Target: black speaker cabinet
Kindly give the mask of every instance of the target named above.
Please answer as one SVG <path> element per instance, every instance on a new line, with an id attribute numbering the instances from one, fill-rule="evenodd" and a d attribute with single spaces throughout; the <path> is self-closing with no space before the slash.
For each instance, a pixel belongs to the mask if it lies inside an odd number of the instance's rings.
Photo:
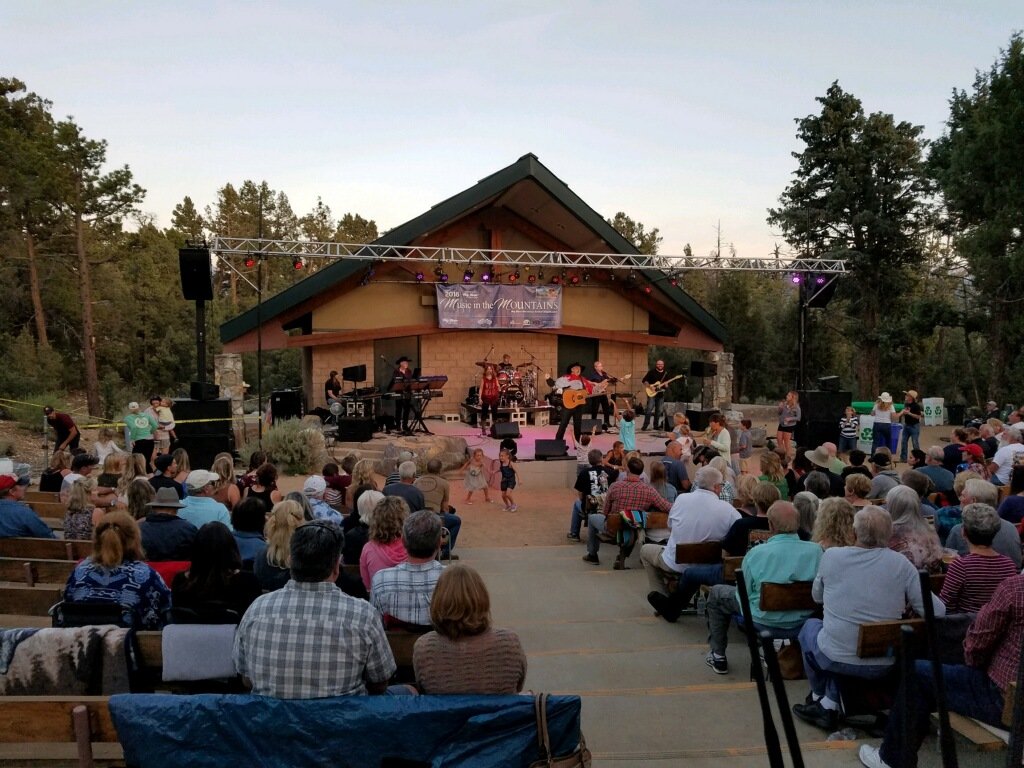
<path id="1" fill-rule="evenodd" d="M 851 402 L 852 396 L 849 391 L 806 390 L 797 392 L 801 409 L 801 421 L 833 421 L 837 422 L 842 417 L 845 409 Z"/>
<path id="2" fill-rule="evenodd" d="M 232 427 L 232 415 L 230 398 L 208 400 L 190 399 L 175 399 L 173 407 L 176 423 L 175 430 L 179 446 L 188 451 L 190 463 L 193 469 L 208 468 L 212 465 L 214 457 L 219 453 L 225 452 L 232 453 L 234 449 L 234 435 Z"/>
<path id="3" fill-rule="evenodd" d="M 807 449 L 813 449 L 828 441 L 838 444 L 839 436 L 838 418 L 835 420 L 819 420 L 801 421 L 797 426 L 793 435 L 797 446 Z"/>
<path id="4" fill-rule="evenodd" d="M 363 364 L 361 365 L 344 367 L 342 371 L 342 377 L 343 381 L 358 383 L 363 382 L 367 380 L 367 366 Z"/>
<path id="5" fill-rule="evenodd" d="M 304 412 L 301 391 L 293 389 L 273 391 L 271 395 L 271 414 L 274 422 L 294 418 L 301 418 Z"/>
<path id="6" fill-rule="evenodd" d="M 521 435 L 518 424 L 511 422 L 498 422 L 492 425 L 490 436 L 495 439 L 512 438 L 519 438 Z"/>
<path id="7" fill-rule="evenodd" d="M 342 418 L 338 420 L 338 427 L 337 440 L 343 442 L 367 442 L 372 439 L 374 432 L 374 419 L 348 418 Z"/>
<path id="8" fill-rule="evenodd" d="M 831 375 L 829 376 L 822 376 L 817 379 L 818 386 L 820 390 L 834 392 L 839 390 L 840 382 L 839 376 Z"/>
<path id="9" fill-rule="evenodd" d="M 691 430 L 694 431 L 702 431 L 706 430 L 710 422 L 710 417 L 714 414 L 718 412 L 716 409 L 700 410 L 686 409 L 686 416 L 689 421 Z"/>
<path id="10" fill-rule="evenodd" d="M 582 434 L 589 434 L 593 429 L 595 434 L 603 434 L 603 421 L 599 419 L 592 419 L 584 418 L 582 421 Z"/>
<path id="11" fill-rule="evenodd" d="M 218 385 L 211 382 L 200 382 L 194 381 L 190 383 L 190 397 L 194 400 L 213 400 L 220 398 L 220 389 Z"/>
<path id="12" fill-rule="evenodd" d="M 183 297 L 188 301 L 212 300 L 214 296 L 211 270 L 210 251 L 204 248 L 181 248 L 179 252 L 179 263 Z"/>
<path id="13" fill-rule="evenodd" d="M 690 375 L 696 377 L 705 378 L 717 376 L 717 364 L 715 363 L 700 361 L 692 361 L 690 365 Z"/>
<path id="14" fill-rule="evenodd" d="M 538 439 L 535 443 L 535 459 L 542 460 L 568 458 L 568 451 L 566 443 L 562 440 L 554 439 Z"/>

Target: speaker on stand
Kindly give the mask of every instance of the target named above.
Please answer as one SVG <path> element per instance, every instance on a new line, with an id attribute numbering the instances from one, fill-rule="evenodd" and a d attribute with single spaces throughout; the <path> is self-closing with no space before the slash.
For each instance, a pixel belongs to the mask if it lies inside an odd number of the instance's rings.
<path id="1" fill-rule="evenodd" d="M 217 454 L 224 452 L 230 453 L 234 452 L 234 435 L 232 427 L 232 406 L 230 398 L 208 400 L 192 399 L 175 399 L 173 408 L 176 421 L 175 432 L 177 436 L 177 443 L 188 452 L 190 463 L 193 468 L 209 468 Z"/>

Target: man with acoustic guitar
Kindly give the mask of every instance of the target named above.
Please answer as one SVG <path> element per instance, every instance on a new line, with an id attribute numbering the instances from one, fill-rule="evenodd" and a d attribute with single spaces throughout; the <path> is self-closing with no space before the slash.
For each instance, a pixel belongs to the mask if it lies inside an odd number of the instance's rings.
<path id="1" fill-rule="evenodd" d="M 649 423 L 653 414 L 653 430 L 660 431 L 662 405 L 664 400 L 665 390 L 670 383 L 683 377 L 679 375 L 669 378 L 664 361 L 659 359 L 656 363 L 654 368 L 650 369 L 642 379 L 648 399 L 644 415 L 644 422 L 641 430 L 646 432 L 649 428 Z"/>
<path id="2" fill-rule="evenodd" d="M 557 389 L 561 390 L 563 404 L 559 427 L 556 433 L 556 439 L 564 441 L 564 436 L 570 419 L 573 423 L 574 437 L 577 441 L 582 431 L 582 417 L 587 398 L 592 394 L 594 385 L 588 380 L 581 377 L 582 367 L 580 363 L 573 363 L 568 366 L 566 375 L 556 380 L 552 380 L 549 373 L 549 383 Z"/>

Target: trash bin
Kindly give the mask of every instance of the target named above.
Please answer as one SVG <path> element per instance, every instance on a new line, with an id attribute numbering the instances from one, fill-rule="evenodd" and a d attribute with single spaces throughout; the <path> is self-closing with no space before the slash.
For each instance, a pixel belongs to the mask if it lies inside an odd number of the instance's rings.
<path id="1" fill-rule="evenodd" d="M 956 426 L 961 426 L 964 424 L 966 407 L 964 404 L 946 404 L 945 406 L 947 422 L 951 425 Z"/>
<path id="2" fill-rule="evenodd" d="M 861 415 L 859 419 L 859 433 L 858 437 L 857 448 L 870 456 L 873 452 L 872 447 L 873 439 L 874 419 L 869 410 L 868 415 Z"/>
<path id="3" fill-rule="evenodd" d="M 893 453 L 894 457 L 898 455 L 899 446 L 903 425 L 898 423 L 893 423 L 891 426 L 891 431 L 889 445 L 890 451 Z"/>

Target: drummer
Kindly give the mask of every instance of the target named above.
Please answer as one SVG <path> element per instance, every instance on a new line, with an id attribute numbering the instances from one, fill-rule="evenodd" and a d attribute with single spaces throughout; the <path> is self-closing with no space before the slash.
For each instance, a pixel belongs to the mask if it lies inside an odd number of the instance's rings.
<path id="1" fill-rule="evenodd" d="M 504 354 L 501 361 L 498 365 L 498 373 L 506 373 L 510 375 L 515 372 L 515 367 L 509 354 Z"/>

